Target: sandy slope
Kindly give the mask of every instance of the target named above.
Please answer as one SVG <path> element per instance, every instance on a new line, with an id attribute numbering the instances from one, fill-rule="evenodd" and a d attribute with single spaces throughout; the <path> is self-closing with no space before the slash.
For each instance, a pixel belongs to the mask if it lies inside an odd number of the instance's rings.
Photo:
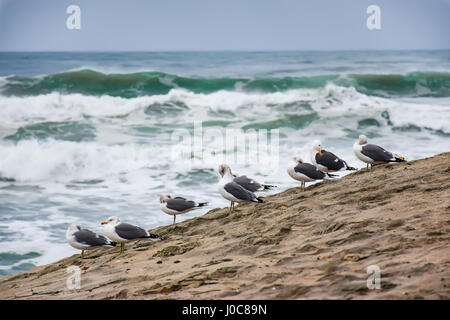
<path id="1" fill-rule="evenodd" d="M 308 298 L 367 299 L 450 299 L 450 249 L 449 245 L 450 213 L 450 152 L 433 157 L 407 163 L 385 165 L 374 168 L 372 172 L 362 170 L 339 179 L 316 184 L 303 193 L 297 187 L 266 198 L 266 204 L 240 204 L 232 215 L 225 209 L 215 209 L 202 216 L 169 226 L 160 227 L 151 231 L 165 236 L 164 240 L 134 242 L 127 245 L 128 250 L 123 255 L 118 255 L 119 248 L 104 248 L 89 252 L 84 260 L 77 255 L 19 274 L 0 279 L 0 299 L 191 299 L 302 299 Z M 67 290 L 67 266 L 81 266 L 81 290 Z M 368 290 L 366 267 L 377 264 L 381 271 L 381 289 Z"/>

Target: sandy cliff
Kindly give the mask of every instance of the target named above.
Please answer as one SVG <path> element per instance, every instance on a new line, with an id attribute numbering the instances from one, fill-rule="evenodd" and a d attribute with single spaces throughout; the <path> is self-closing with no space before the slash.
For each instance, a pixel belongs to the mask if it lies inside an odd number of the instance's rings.
<path id="1" fill-rule="evenodd" d="M 450 299 L 450 250 L 449 246 L 450 212 L 450 152 L 411 162 L 378 166 L 368 173 L 364 169 L 342 178 L 315 184 L 302 193 L 298 187 L 265 198 L 265 204 L 240 204 L 232 215 L 226 209 L 213 209 L 203 216 L 151 230 L 164 236 L 163 240 L 150 241 L 142 240 L 127 244 L 127 251 L 119 256 L 119 248 L 102 248 L 87 253 L 84 260 L 77 255 L 19 274 L 0 279 L 0 299 L 258 299 L 306 299 L 310 298 L 365 299 Z M 381 273 L 381 289 L 368 290 L 366 268 L 371 265 L 379 266 Z M 67 289 L 67 267 L 74 265 L 81 267 L 81 289 Z"/>

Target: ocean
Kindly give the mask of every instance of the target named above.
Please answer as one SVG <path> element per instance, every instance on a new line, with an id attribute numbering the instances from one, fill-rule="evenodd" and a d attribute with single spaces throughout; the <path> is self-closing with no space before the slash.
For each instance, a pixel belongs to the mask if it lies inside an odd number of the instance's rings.
<path id="1" fill-rule="evenodd" d="M 355 167 L 366 167 L 353 155 L 352 144 L 363 133 L 373 142 L 413 160 L 450 150 L 450 51 L 439 51 L 247 52 L 78 52 L 0 53 L 0 277 L 27 270 L 80 252 L 66 244 L 65 231 L 70 223 L 76 223 L 102 234 L 100 222 L 113 215 L 147 229 L 172 223 L 173 218 L 159 210 L 159 195 L 168 193 L 210 203 L 207 208 L 178 216 L 177 222 L 204 214 L 209 209 L 230 205 L 217 191 L 219 155 L 244 155 L 251 159 L 255 152 L 240 143 L 231 148 L 219 136 L 231 128 L 239 132 L 265 135 L 272 147 L 270 157 L 264 155 L 255 160 L 240 158 L 229 163 L 233 171 L 250 176 L 261 182 L 277 185 L 276 192 L 300 185 L 286 173 L 287 161 L 295 155 L 310 163 L 309 149 L 313 140 L 320 139 L 324 148 L 333 152 Z M 178 143 L 181 136 L 196 147 L 184 153 Z M 198 127 L 203 130 L 198 144 Z"/>

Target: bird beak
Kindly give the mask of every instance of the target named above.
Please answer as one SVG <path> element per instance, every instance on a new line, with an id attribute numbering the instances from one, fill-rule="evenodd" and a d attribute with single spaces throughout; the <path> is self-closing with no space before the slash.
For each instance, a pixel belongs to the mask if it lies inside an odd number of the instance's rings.
<path id="1" fill-rule="evenodd" d="M 100 223 L 103 224 L 101 225 L 108 224 L 108 222 L 106 221 L 104 221 Z"/>
<path id="2" fill-rule="evenodd" d="M 318 151 L 319 155 L 322 155 L 322 152 L 320 148 L 319 149 Z"/>

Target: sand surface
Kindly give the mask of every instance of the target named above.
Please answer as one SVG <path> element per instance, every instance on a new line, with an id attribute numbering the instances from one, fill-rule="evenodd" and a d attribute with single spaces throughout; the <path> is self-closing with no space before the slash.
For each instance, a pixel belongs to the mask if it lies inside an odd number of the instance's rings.
<path id="1" fill-rule="evenodd" d="M 450 153 L 444 153 L 434 157 L 410 162 L 376 166 L 370 173 L 364 169 L 341 178 L 312 185 L 303 192 L 297 187 L 265 198 L 264 204 L 240 204 L 231 215 L 227 208 L 211 210 L 203 216 L 150 230 L 164 236 L 163 240 L 141 240 L 129 243 L 125 254 L 119 254 L 119 247 L 98 249 L 86 253 L 83 260 L 78 254 L 32 270 L 0 279 L 0 299 L 312 299 L 450 299 L 450 251 L 449 242 L 450 220 Z M 372 265 L 378 266 L 381 273 L 381 289 L 367 289 L 367 267 Z M 71 265 L 81 267 L 81 289 L 67 289 L 68 269 Z"/>

